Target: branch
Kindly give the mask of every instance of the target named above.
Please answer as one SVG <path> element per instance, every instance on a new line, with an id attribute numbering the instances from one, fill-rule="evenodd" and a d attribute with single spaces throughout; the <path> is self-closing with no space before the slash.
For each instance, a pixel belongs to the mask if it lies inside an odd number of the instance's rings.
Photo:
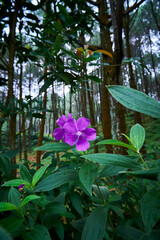
<path id="1" fill-rule="evenodd" d="M 136 0 L 135 4 L 128 8 L 123 14 L 123 16 L 127 15 L 128 14 L 141 5 L 145 0 L 141 0 L 138 4 Z"/>

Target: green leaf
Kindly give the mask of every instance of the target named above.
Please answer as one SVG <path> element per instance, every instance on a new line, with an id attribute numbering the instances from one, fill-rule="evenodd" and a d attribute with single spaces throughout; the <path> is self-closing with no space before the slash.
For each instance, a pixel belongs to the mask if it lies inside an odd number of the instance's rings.
<path id="1" fill-rule="evenodd" d="M 70 169 L 65 169 L 60 171 L 59 171 L 52 174 L 44 179 L 35 187 L 34 191 L 36 192 L 45 191 L 49 191 L 53 189 L 58 187 L 59 186 L 72 181 L 77 181 L 79 180 L 78 176 L 78 172 L 76 170 Z"/>
<path id="2" fill-rule="evenodd" d="M 61 214 L 65 212 L 66 212 L 66 208 L 65 207 L 62 203 L 56 202 L 52 202 L 48 204 L 47 204 L 45 208 L 46 212 L 47 212 L 55 214 Z"/>
<path id="3" fill-rule="evenodd" d="M 60 73 L 59 75 L 60 79 L 61 77 L 62 79 L 66 84 L 70 84 L 72 82 L 74 82 L 72 81 L 76 79 L 76 78 L 73 74 L 66 72 L 62 72 L 64 73 Z"/>
<path id="4" fill-rule="evenodd" d="M 36 199 L 42 198 L 40 196 L 34 195 L 30 195 L 26 197 L 22 202 L 20 206 L 21 207 L 25 205 L 27 203 Z"/>
<path id="5" fill-rule="evenodd" d="M 94 193 L 98 196 L 97 197 L 101 199 L 103 195 L 103 197 L 106 201 L 107 200 L 109 196 L 110 193 L 109 192 L 108 188 L 105 186 L 101 186 L 93 185 L 93 189 Z"/>
<path id="6" fill-rule="evenodd" d="M 144 225 L 147 232 L 150 232 L 155 225 L 160 219 L 160 192 L 155 189 L 152 189 L 144 195 L 142 200 L 141 203 L 141 212 Z"/>
<path id="7" fill-rule="evenodd" d="M 72 192 L 71 194 L 70 192 L 70 199 L 73 206 L 78 213 L 82 216 L 83 216 L 83 210 L 82 203 L 80 195 L 76 192 Z"/>
<path id="8" fill-rule="evenodd" d="M 42 225 L 37 225 L 33 227 L 29 232 L 25 232 L 23 235 L 23 239 L 26 240 L 51 240 L 50 234 L 49 233 L 46 227 Z"/>
<path id="9" fill-rule="evenodd" d="M 129 149 L 132 149 L 134 152 L 136 149 L 136 148 L 128 144 L 122 142 L 118 140 L 110 139 L 106 139 L 108 140 L 104 140 L 97 143 L 99 145 L 100 144 L 104 144 L 113 145 L 125 147 Z"/>
<path id="10" fill-rule="evenodd" d="M 145 138 L 145 131 L 143 127 L 139 124 L 137 124 L 133 126 L 130 131 L 130 138 L 132 143 L 135 148 L 139 151 L 143 145 Z"/>
<path id="11" fill-rule="evenodd" d="M 72 148 L 74 146 L 71 146 L 66 143 L 53 143 L 49 144 L 46 144 L 41 146 L 34 149 L 35 151 L 39 150 L 37 151 L 49 151 L 60 152 L 64 152 Z"/>
<path id="12" fill-rule="evenodd" d="M 44 166 L 37 170 L 34 175 L 33 178 L 32 182 L 32 186 L 35 187 L 36 184 L 40 179 L 41 178 L 48 167 L 50 165 L 45 165 L 47 166 Z"/>
<path id="13" fill-rule="evenodd" d="M 21 179 L 14 179 L 9 181 L 8 181 L 3 184 L 2 186 L 8 186 L 19 187 L 19 185 L 23 184 L 27 186 L 27 187 L 31 187 L 31 184 L 26 181 L 25 181 Z"/>
<path id="14" fill-rule="evenodd" d="M 142 237 L 144 233 L 141 231 L 133 227 L 129 226 L 122 225 L 124 226 L 119 226 L 117 230 L 118 236 L 119 236 L 124 240 L 137 240 L 142 238 L 140 237 Z"/>
<path id="15" fill-rule="evenodd" d="M 10 203 L 6 202 L 0 202 L 0 212 L 5 211 L 13 210 L 17 210 L 18 208 L 14 205 Z"/>
<path id="16" fill-rule="evenodd" d="M 32 117 L 43 119 L 45 119 L 45 116 L 42 114 L 38 113 L 34 113 L 33 112 Z"/>
<path id="17" fill-rule="evenodd" d="M 19 166 L 20 168 L 20 175 L 21 179 L 25 180 L 26 181 L 31 183 L 32 181 L 32 176 L 26 166 L 20 162 Z"/>
<path id="18" fill-rule="evenodd" d="M 0 166 L 5 174 L 8 176 L 10 175 L 11 171 L 11 164 L 9 158 L 5 155 L 7 154 L 0 154 Z"/>
<path id="19" fill-rule="evenodd" d="M 146 179 L 153 180 L 157 180 L 160 173 L 160 168 L 152 168 L 150 169 L 142 170 L 130 172 L 127 172 L 127 174 L 133 176 Z"/>
<path id="20" fill-rule="evenodd" d="M 102 81 L 99 77 L 95 76 L 86 75 L 88 76 L 86 77 L 92 80 L 97 83 L 103 82 Z"/>
<path id="21" fill-rule="evenodd" d="M 107 178 L 108 177 L 117 175 L 123 171 L 126 170 L 124 167 L 120 167 L 107 165 L 102 169 L 103 170 L 99 172 L 98 176 L 101 177 L 106 177 Z"/>
<path id="22" fill-rule="evenodd" d="M 42 93 L 48 88 L 52 85 L 55 80 L 55 78 L 51 77 L 47 79 L 46 80 L 42 87 L 40 88 L 39 93 L 40 95 Z"/>
<path id="23" fill-rule="evenodd" d="M 98 170 L 98 166 L 95 164 L 91 162 L 86 162 L 88 163 L 83 164 L 80 169 L 79 172 L 79 178 L 81 182 L 84 186 L 90 195 L 92 196 L 92 186 L 95 179 L 97 175 Z"/>
<path id="24" fill-rule="evenodd" d="M 89 216 L 86 221 L 82 234 L 82 236 L 81 240 L 103 240 L 104 233 L 107 219 L 107 208 L 105 207 L 97 207 Z"/>
<path id="25" fill-rule="evenodd" d="M 6 230 L 0 226 L 0 239 L 3 240 L 12 240 L 12 239 L 8 232 L 6 232 Z"/>
<path id="26" fill-rule="evenodd" d="M 9 202 L 10 202 L 19 208 L 21 203 L 21 195 L 19 191 L 18 191 L 13 187 L 12 186 L 9 192 L 8 197 Z"/>
<path id="27" fill-rule="evenodd" d="M 10 216 L 6 218 L 5 218 L 0 221 L 0 225 L 3 227 L 10 233 L 14 232 L 15 230 L 19 228 L 24 221 L 24 218 L 20 218 L 17 216 Z"/>
<path id="28" fill-rule="evenodd" d="M 112 96 L 119 102 L 126 107 L 135 111 L 137 111 L 145 114 L 156 118 L 160 118 L 160 103 L 154 99 L 150 97 L 145 94 L 134 89 L 122 86 L 113 85 L 107 87 Z"/>
<path id="29" fill-rule="evenodd" d="M 57 234 L 60 239 L 60 240 L 64 240 L 64 226 L 61 221 L 57 221 L 55 225 L 55 229 Z"/>
<path id="30" fill-rule="evenodd" d="M 61 35 L 57 35 L 57 36 L 54 43 L 54 49 L 56 53 L 58 53 L 60 49 L 61 45 L 61 41 L 62 41 Z"/>
<path id="31" fill-rule="evenodd" d="M 81 157 L 89 160 L 100 164 L 101 165 L 106 165 L 122 167 L 129 169 L 129 168 L 134 169 L 141 169 L 141 166 L 136 162 L 137 158 L 115 154 L 99 153 L 97 154 L 91 154 L 83 156 L 81 156 Z"/>

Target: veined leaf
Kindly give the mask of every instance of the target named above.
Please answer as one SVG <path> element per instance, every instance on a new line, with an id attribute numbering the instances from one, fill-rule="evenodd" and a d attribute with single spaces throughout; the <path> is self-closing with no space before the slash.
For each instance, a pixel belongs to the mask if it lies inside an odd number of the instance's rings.
<path id="1" fill-rule="evenodd" d="M 153 180 L 157 180 L 158 178 L 159 173 L 160 175 L 160 169 L 158 166 L 157 168 L 153 168 L 149 169 L 136 171 L 126 173 L 132 176 L 138 177 L 141 178 Z"/>
<path id="2" fill-rule="evenodd" d="M 154 99 L 147 95 L 134 89 L 122 86 L 113 85 L 107 87 L 112 96 L 119 102 L 126 107 L 135 111 L 137 111 L 153 117 L 160 118 L 160 103 Z"/>
<path id="3" fill-rule="evenodd" d="M 40 196 L 34 195 L 30 195 L 26 197 L 22 202 L 20 206 L 21 207 L 27 203 L 36 199 L 42 198 Z"/>
<path id="4" fill-rule="evenodd" d="M 59 186 L 72 181 L 77 181 L 79 180 L 78 176 L 78 172 L 77 170 L 69 169 L 65 169 L 54 173 L 50 175 L 44 179 L 35 187 L 34 191 L 36 192 L 45 191 L 49 191 Z"/>
<path id="5" fill-rule="evenodd" d="M 80 169 L 79 172 L 79 177 L 81 182 L 89 193 L 91 196 L 92 194 L 92 186 L 97 175 L 98 170 L 98 166 L 95 164 L 91 162 L 86 162 L 88 163 L 83 164 Z"/>
<path id="6" fill-rule="evenodd" d="M 51 240 L 51 238 L 47 228 L 45 226 L 41 225 L 35 225 L 31 230 L 24 233 L 23 235 L 23 239 L 26 240 Z"/>
<path id="7" fill-rule="evenodd" d="M 76 211 L 82 216 L 83 216 L 83 210 L 82 203 L 80 195 L 76 192 L 72 192 L 70 195 L 71 202 Z"/>
<path id="8" fill-rule="evenodd" d="M 86 221 L 82 234 L 82 236 L 81 240 L 103 240 L 104 233 L 107 219 L 107 208 L 105 207 L 97 207 L 89 216 Z"/>
<path id="9" fill-rule="evenodd" d="M 18 208 L 14 205 L 10 203 L 6 202 L 0 202 L 0 212 L 5 211 L 13 210 L 17 210 Z"/>
<path id="10" fill-rule="evenodd" d="M 49 165 L 45 166 L 44 166 L 37 170 L 34 175 L 32 181 L 32 186 L 34 187 L 36 184 L 40 179 L 48 167 Z"/>
<path id="11" fill-rule="evenodd" d="M 108 140 L 104 140 L 97 143 L 98 144 L 104 144 L 113 145 L 125 147 L 129 149 L 133 149 L 131 150 L 136 151 L 136 148 L 128 144 L 122 142 L 118 140 L 110 139 L 106 139 Z"/>
<path id="12" fill-rule="evenodd" d="M 150 232 L 155 225 L 160 219 L 160 192 L 153 189 L 151 190 L 145 194 L 141 202 L 141 212 L 144 225 L 147 232 Z"/>
<path id="13" fill-rule="evenodd" d="M 133 126 L 130 131 L 130 138 L 132 143 L 135 148 L 139 151 L 143 145 L 145 138 L 145 131 L 143 127 L 139 124 L 137 124 Z"/>
<path id="14" fill-rule="evenodd" d="M 4 227 L 9 233 L 11 233 L 15 231 L 15 230 L 19 228 L 24 221 L 24 218 L 20 218 L 17 216 L 10 216 L 1 220 L 0 221 L 0 226 Z"/>
<path id="15" fill-rule="evenodd" d="M 9 202 L 10 202 L 15 205 L 15 206 L 20 207 L 21 201 L 21 195 L 19 191 L 18 191 L 13 187 L 12 186 L 9 192 L 8 197 Z"/>
<path id="16" fill-rule="evenodd" d="M 24 164 L 20 163 L 19 165 L 20 169 L 20 173 L 21 179 L 25 180 L 26 181 L 31 183 L 32 179 L 32 176 L 27 168 Z"/>
<path id="17" fill-rule="evenodd" d="M 91 154 L 83 156 L 81 156 L 81 157 L 89 160 L 100 164 L 102 165 L 106 165 L 122 167 L 129 169 L 129 168 L 134 169 L 141 169 L 141 166 L 136 162 L 137 158 L 115 154 L 99 153 L 97 154 Z"/>
<path id="18" fill-rule="evenodd" d="M 6 230 L 0 226 L 0 239 L 3 240 L 13 240 L 9 234 L 8 235 L 8 231 L 7 233 Z"/>
<path id="19" fill-rule="evenodd" d="M 2 186 L 8 186 L 19 187 L 19 185 L 23 184 L 27 186 L 27 187 L 31 187 L 31 184 L 28 182 L 21 179 L 12 179 L 14 180 L 10 180 L 4 183 Z"/>
<path id="20" fill-rule="evenodd" d="M 64 152 L 72 148 L 74 146 L 71 146 L 66 143 L 53 143 L 49 144 L 46 144 L 41 146 L 34 149 L 35 151 L 39 150 L 37 151 L 49 151 L 60 152 Z"/>

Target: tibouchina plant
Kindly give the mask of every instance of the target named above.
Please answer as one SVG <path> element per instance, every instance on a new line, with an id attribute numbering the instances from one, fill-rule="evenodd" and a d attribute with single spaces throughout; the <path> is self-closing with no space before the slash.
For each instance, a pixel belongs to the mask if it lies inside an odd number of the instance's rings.
<path id="1" fill-rule="evenodd" d="M 62 139 L 64 140 L 62 141 L 72 146 L 76 143 L 76 149 L 79 151 L 84 151 L 88 149 L 90 145 L 88 141 L 93 140 L 95 140 L 96 136 L 96 130 L 93 128 L 88 128 L 88 127 L 90 124 L 90 120 L 86 118 L 82 117 L 77 120 L 77 122 L 73 119 L 71 114 L 69 112 L 68 117 L 68 118 L 64 115 L 63 115 L 57 120 L 57 124 L 61 127 L 56 129 L 55 129 L 53 134 L 54 134 L 55 139 L 58 141 Z"/>

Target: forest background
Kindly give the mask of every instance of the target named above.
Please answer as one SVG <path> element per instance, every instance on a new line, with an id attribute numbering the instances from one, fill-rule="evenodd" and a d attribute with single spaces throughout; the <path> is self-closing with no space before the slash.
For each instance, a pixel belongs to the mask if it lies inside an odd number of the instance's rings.
<path id="1" fill-rule="evenodd" d="M 108 1 L 104 0 L 98 1 L 7 1 L 0 1 L 1 28 L 0 33 L 1 37 L 0 68 L 1 75 L 0 82 L 1 87 L 0 98 L 1 119 L 0 124 L 0 145 L 4 147 L 8 146 L 12 149 L 19 149 L 19 159 L 27 159 L 27 151 L 37 144 L 41 146 L 44 136 L 52 136 L 53 131 L 56 127 L 56 120 L 63 114 L 72 113 L 75 118 L 82 116 L 90 119 L 92 125 L 104 139 L 113 138 L 124 140 L 120 133 L 126 133 L 126 114 L 130 113 L 133 117 L 135 122 L 142 124 L 144 119 L 142 115 L 136 112 L 128 112 L 118 103 L 110 97 L 105 85 L 124 85 L 137 89 L 158 100 L 160 99 L 159 60 L 159 9 L 160 1 Z M 113 152 L 112 146 L 106 146 L 106 152 Z M 37 163 L 40 163 L 40 154 L 37 153 Z M 95 143 L 94 151 L 98 153 L 98 147 Z"/>
<path id="2" fill-rule="evenodd" d="M 53 0 L 0 0 L 0 178 L 0 239 L 11 240 L 71 239 L 82 240 L 160 240 L 159 224 L 160 220 L 160 150 L 159 146 L 160 116 L 160 57 L 159 53 L 160 43 L 160 0 L 67 0 L 63 1 Z M 88 140 L 95 140 L 90 142 L 90 148 L 85 151 L 79 151 L 77 146 L 56 140 L 53 135 L 53 131 L 58 127 L 57 120 L 63 115 L 67 115 L 66 123 L 62 122 L 60 131 L 64 134 L 64 138 L 70 135 L 69 143 L 71 143 L 73 134 L 79 141 L 81 134 L 85 132 L 85 143 L 89 146 Z M 95 139 L 95 129 L 84 129 L 89 121 L 82 118 L 77 121 L 78 130 L 72 132 L 72 126 L 68 125 L 74 122 L 70 114 L 76 120 L 82 117 L 90 120 L 90 127 L 96 129 L 97 135 Z"/>

